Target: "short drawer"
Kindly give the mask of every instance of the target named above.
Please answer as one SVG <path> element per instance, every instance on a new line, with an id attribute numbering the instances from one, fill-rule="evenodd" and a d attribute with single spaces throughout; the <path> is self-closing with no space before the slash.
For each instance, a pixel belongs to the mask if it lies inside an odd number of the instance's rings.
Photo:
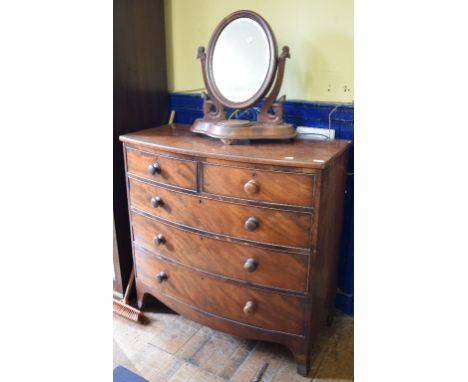
<path id="1" fill-rule="evenodd" d="M 128 173 L 149 179 L 161 183 L 168 184 L 192 190 L 196 190 L 196 163 L 192 161 L 160 156 L 154 154 L 141 151 L 127 147 L 127 161 Z"/>
<path id="2" fill-rule="evenodd" d="M 269 250 L 246 245 L 223 241 L 183 230 L 143 216 L 132 212 L 132 220 L 134 240 L 136 244 L 140 245 L 153 252 L 175 260 L 186 265 L 224 276 L 251 283 L 294 291 L 305 292 L 307 288 L 307 276 L 309 256 Z"/>
<path id="3" fill-rule="evenodd" d="M 231 282 L 196 271 L 187 268 L 161 259 L 135 247 L 136 270 L 138 279 L 153 289 L 156 297 L 161 293 L 168 295 L 204 311 L 233 320 L 268 329 L 297 334 L 304 334 L 305 299 L 301 297 L 290 295 L 258 290 L 233 284 Z"/>
<path id="4" fill-rule="evenodd" d="M 315 177 L 312 175 L 298 174 L 251 169 L 231 167 L 207 164 L 203 166 L 203 192 L 220 195 L 288 205 L 312 206 L 314 197 Z"/>
<path id="5" fill-rule="evenodd" d="M 286 246 L 308 248 L 310 243 L 311 217 L 310 213 L 293 212 L 267 208 L 256 207 L 224 202 L 173 191 L 133 179 L 129 180 L 130 193 L 130 206 L 170 221 L 207 231 L 255 241 Z"/>

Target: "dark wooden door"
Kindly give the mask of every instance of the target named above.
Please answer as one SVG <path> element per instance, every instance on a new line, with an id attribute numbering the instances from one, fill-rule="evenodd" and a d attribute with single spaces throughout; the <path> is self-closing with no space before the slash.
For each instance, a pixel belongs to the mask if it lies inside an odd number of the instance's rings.
<path id="1" fill-rule="evenodd" d="M 116 239 L 119 264 L 117 272 L 124 288 L 127 283 L 132 265 L 131 245 L 125 179 L 124 161 L 122 147 L 118 139 L 120 135 L 166 123 L 169 115 L 166 70 L 164 12 L 164 0 L 114 0 L 114 17 L 113 70 L 114 74 L 113 107 L 113 203 Z"/>

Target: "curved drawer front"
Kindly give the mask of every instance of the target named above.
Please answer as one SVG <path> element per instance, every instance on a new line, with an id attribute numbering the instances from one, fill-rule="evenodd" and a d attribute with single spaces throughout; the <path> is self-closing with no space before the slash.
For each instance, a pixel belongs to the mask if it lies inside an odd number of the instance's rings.
<path id="1" fill-rule="evenodd" d="M 209 193 L 246 199 L 262 201 L 272 203 L 310 207 L 313 203 L 315 180 L 314 175 L 297 174 L 242 168 L 205 164 L 203 167 L 203 191 Z"/>
<path id="2" fill-rule="evenodd" d="M 309 246 L 310 236 L 311 214 L 307 213 L 292 212 L 256 207 L 246 206 L 199 197 L 169 190 L 132 179 L 129 180 L 131 205 L 139 209 L 168 220 L 212 232 L 224 234 L 261 242 L 280 245 L 306 248 Z"/>
<path id="3" fill-rule="evenodd" d="M 149 250 L 187 265 L 213 273 L 256 284 L 296 291 L 305 292 L 307 288 L 307 273 L 309 256 L 275 251 L 219 240 L 183 230 L 145 217 L 136 213 L 132 213 L 133 234 L 135 242 Z"/>
<path id="4" fill-rule="evenodd" d="M 271 292 L 266 292 L 235 285 L 229 282 L 206 275 L 161 259 L 135 248 L 136 267 L 138 279 L 158 292 L 166 294 L 204 311 L 233 320 L 268 329 L 297 334 L 304 334 L 305 299 L 295 296 L 282 295 Z"/>
<path id="5" fill-rule="evenodd" d="M 188 189 L 196 190 L 196 163 L 191 161 L 161 156 L 130 148 L 127 148 L 127 159 L 128 173 L 143 177 L 158 182 L 172 185 Z"/>

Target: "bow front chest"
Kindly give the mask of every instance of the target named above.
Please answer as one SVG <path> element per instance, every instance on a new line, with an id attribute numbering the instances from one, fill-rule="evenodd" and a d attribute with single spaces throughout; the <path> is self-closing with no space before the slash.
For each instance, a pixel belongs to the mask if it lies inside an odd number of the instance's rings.
<path id="1" fill-rule="evenodd" d="M 293 352 L 300 374 L 308 373 L 310 349 L 315 335 L 326 319 L 334 303 L 349 141 L 305 141 L 225 145 L 220 141 L 190 133 L 189 126 L 172 124 L 122 136 L 126 163 L 127 185 L 138 304 L 141 309 L 145 294 L 152 295 L 178 313 L 209 327 L 243 337 L 278 342 L 288 347 Z"/>

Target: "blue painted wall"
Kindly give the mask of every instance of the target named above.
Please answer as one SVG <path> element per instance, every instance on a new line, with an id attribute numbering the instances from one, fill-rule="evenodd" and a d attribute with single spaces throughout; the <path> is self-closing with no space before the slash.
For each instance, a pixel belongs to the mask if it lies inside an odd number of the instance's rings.
<path id="1" fill-rule="evenodd" d="M 335 138 L 354 141 L 354 109 L 352 105 L 340 105 L 329 103 L 325 103 L 298 101 L 285 101 L 284 106 L 284 120 L 297 126 L 307 126 L 328 128 L 330 115 L 331 128 L 335 130 Z M 352 315 L 354 311 L 354 207 L 353 199 L 354 193 L 354 147 L 352 146 L 350 152 L 345 200 L 343 233 L 342 238 L 336 307 L 346 313 Z M 180 93 L 170 93 L 169 104 L 171 110 L 176 110 L 174 123 L 184 123 L 191 124 L 197 118 L 202 117 L 202 99 L 200 95 Z M 257 113 L 254 108 L 246 110 L 241 117 L 245 119 L 257 120 Z M 229 116 L 233 111 L 227 108 L 226 112 Z M 262 106 L 260 103 L 254 107 Z"/>

